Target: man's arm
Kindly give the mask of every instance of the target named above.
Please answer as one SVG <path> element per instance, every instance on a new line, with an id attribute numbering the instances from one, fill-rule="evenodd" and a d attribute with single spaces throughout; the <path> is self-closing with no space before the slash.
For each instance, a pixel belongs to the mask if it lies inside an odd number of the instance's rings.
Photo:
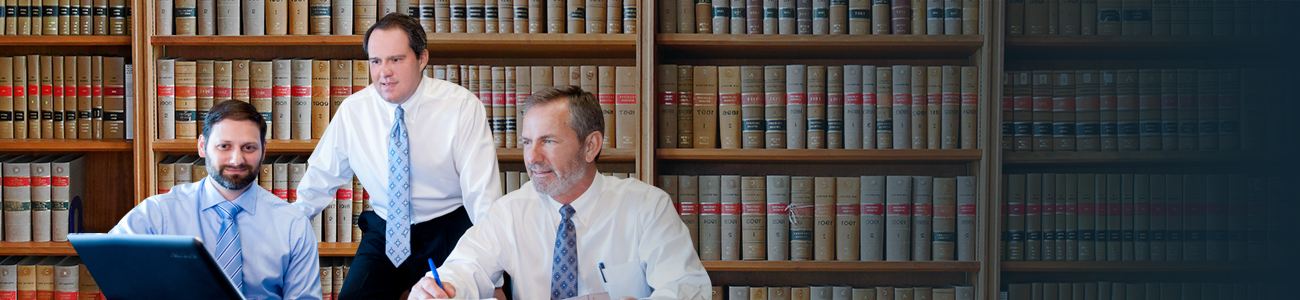
<path id="1" fill-rule="evenodd" d="M 310 218 L 318 214 L 327 206 L 335 202 L 335 191 L 344 184 L 350 184 L 354 173 L 348 161 L 346 143 L 347 128 L 343 120 L 349 115 L 346 110 L 339 110 L 334 117 L 336 121 L 329 124 L 308 160 L 308 166 L 297 188 L 297 201 L 292 204 Z"/>
<path id="2" fill-rule="evenodd" d="M 438 269 L 440 278 L 444 285 L 454 286 L 455 298 L 462 299 L 481 299 L 493 295 L 495 284 L 501 278 L 504 271 L 503 262 L 511 259 L 505 256 L 515 251 L 522 251 L 508 241 L 512 240 L 509 231 L 514 225 L 513 220 L 503 207 L 493 207 L 481 224 L 475 225 L 466 231 L 446 260 Z M 426 292 L 433 275 L 430 271 L 412 290 L 412 297 L 432 293 Z"/>
<path id="3" fill-rule="evenodd" d="M 456 166 L 459 177 L 464 206 L 473 223 L 477 225 L 486 213 L 490 205 L 503 195 L 495 147 L 491 131 L 487 124 L 486 113 L 481 105 L 463 105 L 459 114 L 458 131 L 454 139 L 454 151 Z M 481 103 L 473 95 L 469 95 L 473 103 Z"/>
<path id="4" fill-rule="evenodd" d="M 314 236 L 309 230 L 311 226 L 308 218 L 303 217 L 293 223 L 291 233 L 293 238 L 289 264 L 284 269 L 284 280 L 283 299 L 322 299 L 322 292 L 321 288 L 318 251 Z"/>
<path id="5" fill-rule="evenodd" d="M 648 198 L 655 200 L 654 208 L 645 215 L 647 227 L 639 242 L 638 254 L 644 261 L 646 282 L 653 290 L 650 299 L 686 299 L 690 294 L 701 293 L 710 293 L 711 285 L 708 275 L 702 265 L 690 239 L 685 225 L 681 223 L 679 215 L 672 208 L 667 194 L 652 187 Z M 688 288 L 692 291 L 683 291 Z"/>
<path id="6" fill-rule="evenodd" d="M 158 227 L 167 224 L 164 221 L 165 213 L 161 211 L 162 208 L 158 204 L 158 197 L 166 197 L 162 195 L 151 197 L 142 202 L 126 214 L 109 232 L 111 234 L 147 234 L 151 235 L 165 233 L 167 229 Z"/>

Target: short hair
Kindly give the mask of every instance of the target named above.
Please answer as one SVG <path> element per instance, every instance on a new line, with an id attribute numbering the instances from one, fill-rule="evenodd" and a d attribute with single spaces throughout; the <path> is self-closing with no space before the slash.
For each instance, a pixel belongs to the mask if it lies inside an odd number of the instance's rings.
<path id="1" fill-rule="evenodd" d="M 606 136 L 605 130 L 606 126 L 603 113 L 595 96 L 577 86 L 571 85 L 565 85 L 548 88 L 534 93 L 525 100 L 523 110 L 525 114 L 534 106 L 551 103 L 565 98 L 570 114 L 569 126 L 577 135 L 579 139 L 585 139 L 590 133 L 599 131 Z"/>
<path id="2" fill-rule="evenodd" d="M 264 146 L 265 139 L 268 128 L 264 117 L 257 110 L 253 105 L 246 102 L 234 100 L 225 100 L 214 105 L 209 109 L 202 128 L 202 136 L 205 141 L 209 138 L 213 127 L 218 123 L 226 120 L 249 121 L 255 123 L 259 130 L 259 139 Z"/>
<path id="3" fill-rule="evenodd" d="M 424 29 L 416 18 L 400 13 L 393 12 L 386 15 L 371 26 L 366 32 L 363 41 L 363 49 L 368 56 L 369 54 L 368 43 L 372 32 L 377 29 L 385 29 L 400 28 L 406 35 L 408 39 L 408 45 L 417 58 L 421 55 L 422 51 L 427 49 L 427 41 Z"/>

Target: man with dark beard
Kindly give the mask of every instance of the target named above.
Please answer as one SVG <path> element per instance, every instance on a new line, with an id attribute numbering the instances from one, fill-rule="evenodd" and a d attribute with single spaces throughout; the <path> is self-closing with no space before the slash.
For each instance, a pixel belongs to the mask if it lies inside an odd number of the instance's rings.
<path id="1" fill-rule="evenodd" d="M 254 183 L 264 154 L 266 122 L 251 104 L 239 101 L 223 101 L 213 106 L 204 121 L 202 135 L 197 144 L 198 154 L 205 159 L 209 176 L 197 182 L 175 186 L 167 193 L 147 198 L 128 213 L 109 233 L 116 234 L 188 235 L 199 237 L 206 248 L 234 285 L 249 299 L 321 299 L 317 242 L 311 231 L 310 219 L 297 209 Z"/>
<path id="2" fill-rule="evenodd" d="M 604 121 L 596 98 L 575 86 L 560 86 L 536 92 L 525 101 L 521 130 L 524 158 L 531 181 L 501 198 L 489 208 L 484 217 L 466 232 L 443 264 L 437 268 L 441 282 L 429 273 L 412 288 L 409 299 L 446 298 L 478 299 L 491 297 L 494 283 L 505 272 L 512 276 L 514 299 L 565 299 L 588 294 L 608 293 L 610 299 L 628 297 L 644 299 L 708 299 L 711 292 L 709 279 L 688 236 L 688 231 L 673 208 L 667 192 L 634 179 L 619 179 L 600 175 L 595 162 L 604 140 Z"/>

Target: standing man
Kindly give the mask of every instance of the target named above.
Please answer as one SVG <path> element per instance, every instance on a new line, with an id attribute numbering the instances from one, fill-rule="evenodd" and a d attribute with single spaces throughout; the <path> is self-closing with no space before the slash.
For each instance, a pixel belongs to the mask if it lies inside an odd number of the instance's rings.
<path id="1" fill-rule="evenodd" d="M 130 211 L 109 233 L 114 234 L 185 235 L 199 237 L 208 251 L 238 290 L 248 299 L 321 299 L 318 251 L 309 218 L 275 195 L 255 184 L 264 153 L 266 126 L 264 119 L 251 104 L 239 101 L 223 101 L 213 106 L 204 121 L 202 134 L 197 144 L 199 155 L 205 159 L 208 177 L 196 182 L 175 186 L 168 193 L 149 197 Z"/>
<path id="2" fill-rule="evenodd" d="M 502 193 L 495 149 L 482 104 L 471 92 L 455 84 L 424 77 L 422 72 L 429 58 L 424 30 L 415 18 L 394 12 L 377 21 L 366 33 L 363 45 L 367 53 L 372 84 L 348 97 L 337 111 L 308 161 L 308 168 L 297 189 L 298 201 L 293 204 L 308 215 L 315 216 L 334 200 L 336 188 L 350 183 L 354 173 L 370 194 L 373 211 L 361 213 L 358 223 L 364 234 L 340 294 L 341 299 L 396 299 L 429 270 L 426 258 L 442 262 L 462 235 Z"/>
<path id="3" fill-rule="evenodd" d="M 408 299 L 447 298 L 478 299 L 491 297 L 494 284 L 505 272 L 512 276 L 514 299 L 562 299 L 607 292 L 610 299 L 626 297 L 644 299 L 709 299 L 712 290 L 710 280 L 699 259 L 684 225 L 673 208 L 667 193 L 635 179 L 618 179 L 598 174 L 595 162 L 603 144 L 604 119 L 595 96 L 575 86 L 561 86 L 536 92 L 526 102 L 521 134 L 530 182 L 500 199 L 474 227 L 467 232 L 445 263 L 439 267 L 441 286 L 430 274 L 414 286 Z"/>

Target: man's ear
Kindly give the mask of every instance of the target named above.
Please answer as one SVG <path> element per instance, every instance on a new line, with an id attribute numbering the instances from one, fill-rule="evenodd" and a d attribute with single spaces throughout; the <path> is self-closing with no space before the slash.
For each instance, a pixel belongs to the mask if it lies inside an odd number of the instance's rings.
<path id="1" fill-rule="evenodd" d="M 200 157 L 205 158 L 206 158 L 206 150 L 205 152 L 206 144 L 206 137 L 200 135 L 198 139 L 197 140 L 197 150 Z"/>
<path id="2" fill-rule="evenodd" d="M 585 138 L 584 143 L 585 153 L 583 153 L 585 161 L 590 163 L 595 161 L 596 158 L 599 154 L 604 143 L 604 137 L 602 131 L 593 131 Z"/>

